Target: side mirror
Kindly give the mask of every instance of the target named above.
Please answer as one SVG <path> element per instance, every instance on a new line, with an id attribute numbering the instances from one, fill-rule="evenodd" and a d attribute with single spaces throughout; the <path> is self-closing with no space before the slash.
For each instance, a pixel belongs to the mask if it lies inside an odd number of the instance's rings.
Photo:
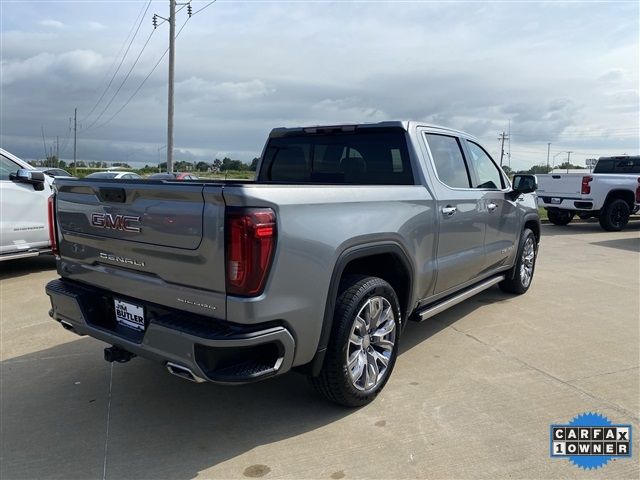
<path id="1" fill-rule="evenodd" d="M 535 175 L 525 174 L 517 174 L 513 176 L 512 187 L 512 193 L 515 198 L 522 194 L 531 193 L 537 191 L 537 180 Z"/>
<path id="2" fill-rule="evenodd" d="M 33 185 L 35 190 L 40 191 L 44 189 L 45 178 L 45 174 L 39 171 L 26 169 L 20 169 L 14 174 L 10 174 L 10 180 L 21 183 L 25 183 Z"/>

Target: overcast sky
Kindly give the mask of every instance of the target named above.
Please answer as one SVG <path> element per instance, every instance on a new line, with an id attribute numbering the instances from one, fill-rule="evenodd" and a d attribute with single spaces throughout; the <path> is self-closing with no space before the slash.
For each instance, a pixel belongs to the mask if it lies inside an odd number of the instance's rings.
<path id="1" fill-rule="evenodd" d="M 498 134 L 511 124 L 511 164 L 516 169 L 546 162 L 548 141 L 558 164 L 572 151 L 571 161 L 584 164 L 584 158 L 623 153 L 639 153 L 639 2 L 584 2 L 562 3 L 393 2 L 255 1 L 220 0 L 189 19 L 177 40 L 175 138 L 176 160 L 206 160 L 227 156 L 247 161 L 259 154 L 272 127 L 417 119 L 461 129 L 478 136 L 494 156 L 499 158 Z M 168 0 L 152 2 L 118 74 L 99 102 L 128 45 L 127 38 L 146 8 L 146 1 L 1 1 L 1 67 L 0 146 L 26 159 L 44 158 L 41 126 L 50 147 L 59 134 L 63 160 L 73 157 L 68 120 L 78 106 L 78 155 L 79 159 L 155 163 L 166 154 L 167 57 L 125 108 L 121 109 L 151 70 L 168 46 L 168 23 L 152 30 L 152 13 L 168 17 Z M 149 42 L 126 81 L 122 82 L 148 38 Z M 177 29 L 188 19 L 186 8 L 178 13 Z M 194 12 L 209 2 L 193 2 Z"/>

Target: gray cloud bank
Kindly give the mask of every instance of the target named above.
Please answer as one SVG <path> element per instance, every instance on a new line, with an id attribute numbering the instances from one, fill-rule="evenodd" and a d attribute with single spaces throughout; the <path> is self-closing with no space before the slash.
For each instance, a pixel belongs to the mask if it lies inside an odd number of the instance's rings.
<path id="1" fill-rule="evenodd" d="M 190 19 L 177 41 L 176 100 L 176 158 L 207 161 L 226 155 L 246 160 L 260 153 L 265 136 L 273 126 L 409 119 L 424 120 L 465 130 L 483 139 L 493 154 L 497 153 L 497 135 L 511 120 L 513 165 L 523 168 L 546 158 L 546 142 L 552 142 L 556 151 L 572 149 L 585 155 L 638 151 L 638 7 L 636 3 L 603 5 L 553 4 L 494 5 L 413 3 L 234 3 L 221 1 Z M 117 78 L 93 114 L 85 118 L 103 90 L 121 44 L 142 4 L 59 4 L 73 9 L 74 16 L 55 17 L 55 9 L 31 8 L 21 12 L 19 3 L 3 5 L 0 128 L 2 147 L 26 158 L 42 158 L 41 124 L 49 139 L 58 134 L 65 148 L 61 157 L 70 158 L 69 118 L 77 105 L 81 122 L 78 153 L 81 159 L 154 163 L 163 158 L 166 132 L 166 59 L 131 102 L 110 123 L 100 126 L 124 104 L 167 47 L 167 24 L 159 27 L 125 85 L 101 119 L 88 129 L 105 105 L 151 31 L 150 20 L 145 21 Z M 159 2 L 150 7 L 162 15 Z M 187 18 L 181 11 L 178 26 Z"/>

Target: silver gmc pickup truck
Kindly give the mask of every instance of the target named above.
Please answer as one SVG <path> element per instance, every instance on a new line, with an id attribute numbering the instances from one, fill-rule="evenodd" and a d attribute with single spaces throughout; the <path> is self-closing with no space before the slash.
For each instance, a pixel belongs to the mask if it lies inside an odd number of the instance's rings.
<path id="1" fill-rule="evenodd" d="M 422 321 L 497 283 L 504 291 L 522 295 L 531 285 L 540 234 L 533 175 L 515 175 L 513 185 L 475 138 L 461 132 L 417 122 L 395 122 L 272 130 L 259 163 L 256 181 L 183 181 L 56 179 L 57 192 L 50 202 L 53 225 L 51 232 L 60 277 L 45 287 L 53 305 L 49 314 L 67 330 L 106 341 L 105 360 L 124 363 L 136 355 L 161 362 L 170 373 L 195 382 L 244 383 L 279 375 L 294 368 L 309 375 L 316 388 L 331 401 L 348 406 L 360 406 L 372 401 L 385 385 L 393 369 L 403 328 L 408 320 Z"/>

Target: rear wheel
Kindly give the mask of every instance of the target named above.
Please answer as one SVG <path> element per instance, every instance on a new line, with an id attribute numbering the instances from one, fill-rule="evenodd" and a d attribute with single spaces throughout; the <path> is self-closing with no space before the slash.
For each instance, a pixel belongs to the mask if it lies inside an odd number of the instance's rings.
<path id="1" fill-rule="evenodd" d="M 534 273 L 537 254 L 537 243 L 535 235 L 532 230 L 525 228 L 522 234 L 517 260 L 513 269 L 509 271 L 507 278 L 499 283 L 499 287 L 504 291 L 508 293 L 523 294 L 529 289 Z"/>
<path id="2" fill-rule="evenodd" d="M 629 220 L 630 212 L 629 206 L 625 200 L 621 199 L 616 199 L 606 204 L 601 212 L 599 218 L 600 225 L 604 230 L 611 231 L 620 231 L 626 226 Z"/>
<path id="3" fill-rule="evenodd" d="M 556 225 L 564 226 L 570 223 L 573 218 L 574 213 L 568 210 L 553 209 L 549 209 L 547 212 L 547 216 L 550 222 Z"/>
<path id="4" fill-rule="evenodd" d="M 336 303 L 332 331 L 323 366 L 319 376 L 310 378 L 315 388 L 330 401 L 346 406 L 355 407 L 364 405 L 372 401 L 384 387 L 393 369 L 397 355 L 400 326 L 400 311 L 398 299 L 392 287 L 385 281 L 377 277 L 349 276 L 343 280 L 340 293 Z"/>

